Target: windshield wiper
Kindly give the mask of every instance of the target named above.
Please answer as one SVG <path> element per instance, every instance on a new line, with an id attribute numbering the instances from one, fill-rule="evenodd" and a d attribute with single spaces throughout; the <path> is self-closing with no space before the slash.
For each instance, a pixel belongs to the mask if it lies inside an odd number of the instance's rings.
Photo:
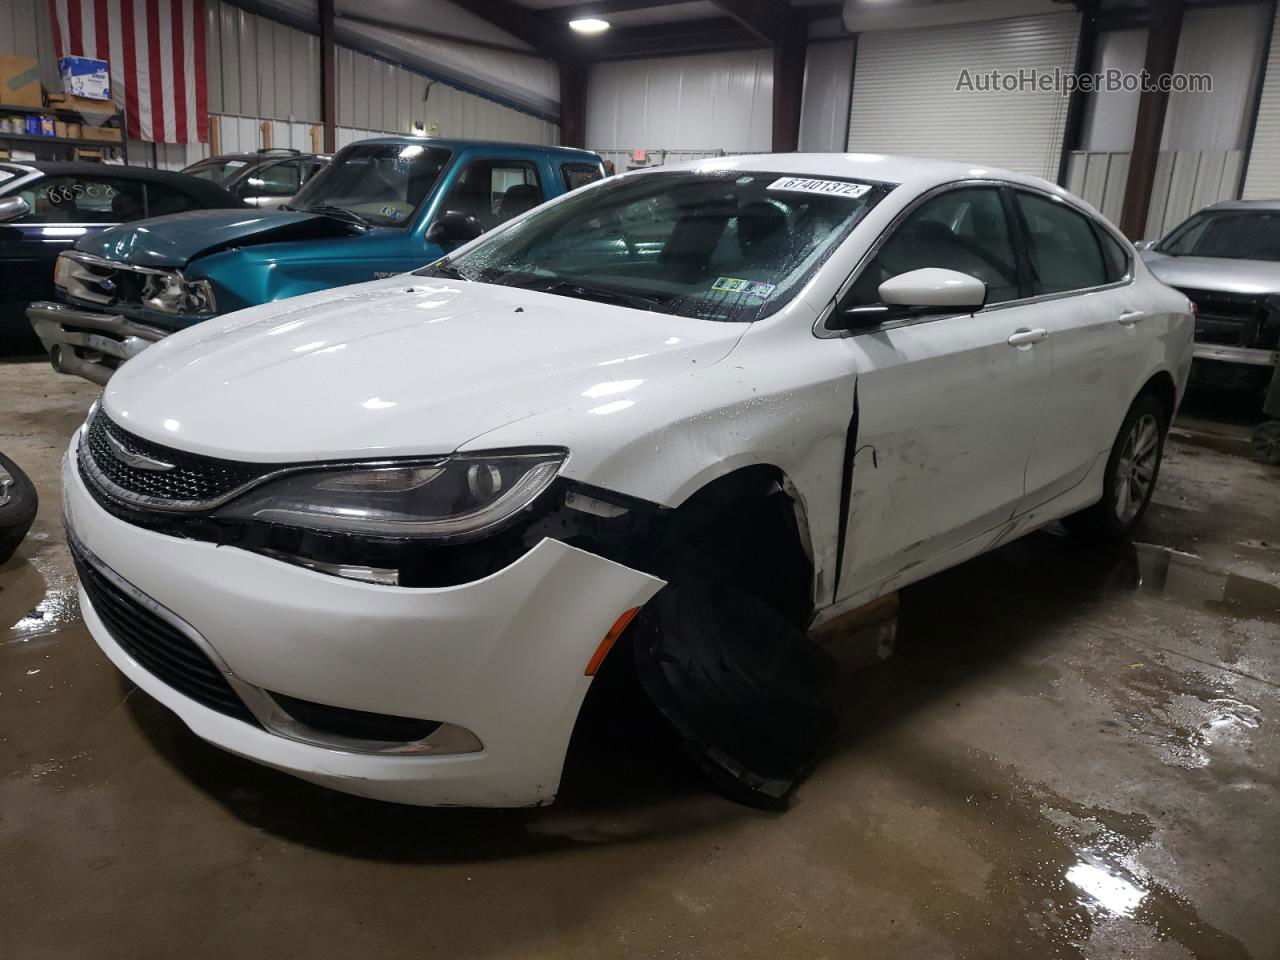
<path id="1" fill-rule="evenodd" d="M 561 295 L 598 302 L 615 304 L 648 311 L 661 310 L 670 303 L 672 297 L 652 296 L 615 290 L 610 288 L 596 287 L 557 278 L 536 277 L 531 279 L 508 284 L 514 287 Z"/>
<path id="2" fill-rule="evenodd" d="M 454 266 L 450 264 L 441 264 L 429 268 L 432 276 L 466 281 L 470 283 L 470 279 L 464 275 Z"/>
<path id="3" fill-rule="evenodd" d="M 370 222 L 358 214 L 345 208 L 329 204 L 315 204 L 302 209 L 302 211 L 331 217 L 349 222 L 366 230 L 370 228 Z"/>

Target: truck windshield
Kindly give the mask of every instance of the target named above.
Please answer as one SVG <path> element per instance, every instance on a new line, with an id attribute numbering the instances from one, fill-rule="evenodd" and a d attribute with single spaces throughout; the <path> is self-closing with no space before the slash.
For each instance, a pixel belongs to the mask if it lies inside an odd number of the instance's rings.
<path id="1" fill-rule="evenodd" d="M 781 309 L 891 186 L 845 179 L 797 177 L 778 173 L 730 170 L 711 172 L 656 172 L 618 178 L 573 194 L 485 238 L 461 254 L 437 262 L 419 273 L 509 286 L 716 321 L 751 322 Z"/>
<path id="2" fill-rule="evenodd" d="M 1173 231 L 1155 248 L 1158 252 L 1173 256 L 1193 256 L 1214 258 L 1280 261 L 1280 210 L 1225 210 L 1201 212 L 1193 216 Z"/>
<path id="3" fill-rule="evenodd" d="M 406 226 L 417 210 L 430 195 L 451 154 L 449 150 L 416 144 L 387 144 L 366 143 L 351 145 L 337 154 L 334 160 L 308 182 L 296 196 L 291 206 L 297 210 L 319 212 L 339 208 L 370 224 L 381 226 Z"/>

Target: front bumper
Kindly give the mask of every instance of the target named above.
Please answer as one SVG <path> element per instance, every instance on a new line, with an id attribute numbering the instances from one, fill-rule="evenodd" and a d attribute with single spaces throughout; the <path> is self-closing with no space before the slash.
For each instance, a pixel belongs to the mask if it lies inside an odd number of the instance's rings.
<path id="1" fill-rule="evenodd" d="M 27 308 L 26 315 L 48 354 L 54 368 L 60 372 L 83 377 L 104 386 L 119 365 L 168 335 L 171 331 L 138 323 L 119 315 L 78 309 L 59 303 L 39 301 Z"/>
<path id="2" fill-rule="evenodd" d="M 80 593 L 85 622 L 96 642 L 125 675 L 176 713 L 199 737 L 238 755 L 342 791 L 380 799 L 424 805 L 527 806 L 554 800 L 572 729 L 590 682 L 584 668 L 621 613 L 642 605 L 664 585 L 659 579 L 547 538 L 508 568 L 468 585 L 413 590 L 339 579 L 235 548 L 164 536 L 121 521 L 101 508 L 86 489 L 74 462 L 78 432 L 62 468 L 67 531 L 113 575 L 177 616 L 201 637 L 237 691 L 257 689 L 350 709 L 436 720 L 474 733 L 482 748 L 473 752 L 391 755 L 325 747 L 263 729 L 195 702 L 148 671 L 113 638 L 82 587 Z"/>

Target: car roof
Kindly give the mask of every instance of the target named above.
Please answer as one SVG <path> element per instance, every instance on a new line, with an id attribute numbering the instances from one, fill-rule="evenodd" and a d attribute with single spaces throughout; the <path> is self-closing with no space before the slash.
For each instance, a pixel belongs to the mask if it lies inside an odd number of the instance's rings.
<path id="1" fill-rule="evenodd" d="M 881 154 L 839 153 L 806 154 L 800 153 L 774 154 L 750 154 L 713 157 L 655 168 L 662 170 L 694 170 L 702 172 L 731 169 L 766 171 L 795 176 L 819 178 L 825 176 L 843 177 L 926 189 L 932 186 L 964 179 L 991 179 L 1023 184 L 1069 197 L 1062 188 L 1046 180 L 983 164 Z"/>
<path id="2" fill-rule="evenodd" d="M 581 149 L 497 140 L 425 137 L 390 135 L 362 139 L 353 143 L 358 144 L 383 144 L 424 145 L 437 146 L 456 151 L 460 151 L 471 148 L 480 148 L 489 149 L 497 147 L 506 150 L 556 154 L 568 158 L 600 162 L 600 156 L 592 151 Z"/>
<path id="3" fill-rule="evenodd" d="M 1276 211 L 1280 211 L 1280 199 L 1260 199 L 1256 200 L 1229 200 L 1212 204 L 1205 209 L 1218 210 Z"/>
<path id="4" fill-rule="evenodd" d="M 51 161 L 25 161 L 15 165 L 29 168 L 49 176 L 107 176 L 156 183 L 170 186 L 185 193 L 207 206 L 216 207 L 241 206 L 241 202 L 223 188 L 205 180 L 176 172 L 139 166 L 108 164 L 97 162 Z"/>
<path id="5" fill-rule="evenodd" d="M 194 162 L 188 166 L 193 167 L 212 163 L 225 162 L 230 160 L 255 161 L 265 162 L 270 161 L 296 159 L 308 159 L 314 157 L 321 157 L 327 155 L 280 150 L 262 151 L 217 154 Z"/>

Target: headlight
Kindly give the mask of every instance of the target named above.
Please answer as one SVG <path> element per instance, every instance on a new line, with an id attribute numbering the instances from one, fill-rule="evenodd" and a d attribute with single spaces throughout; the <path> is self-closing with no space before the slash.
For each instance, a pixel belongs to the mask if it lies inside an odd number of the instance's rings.
<path id="1" fill-rule="evenodd" d="M 210 314 L 216 312 L 216 303 L 211 286 L 207 280 L 186 280 L 181 274 L 175 272 L 148 275 L 142 294 L 142 301 L 146 307 L 169 314 Z"/>
<path id="2" fill-rule="evenodd" d="M 438 541 L 472 540 L 495 532 L 531 504 L 555 479 L 567 455 L 563 450 L 459 456 L 429 463 L 352 467 L 290 475 L 249 492 L 217 511 L 216 517 L 266 522 L 321 531 L 385 538 L 417 538 Z"/>
<path id="3" fill-rule="evenodd" d="M 75 264 L 70 258 L 60 254 L 55 261 L 54 280 L 55 286 L 66 289 L 69 285 L 69 281 L 74 270 Z"/>

